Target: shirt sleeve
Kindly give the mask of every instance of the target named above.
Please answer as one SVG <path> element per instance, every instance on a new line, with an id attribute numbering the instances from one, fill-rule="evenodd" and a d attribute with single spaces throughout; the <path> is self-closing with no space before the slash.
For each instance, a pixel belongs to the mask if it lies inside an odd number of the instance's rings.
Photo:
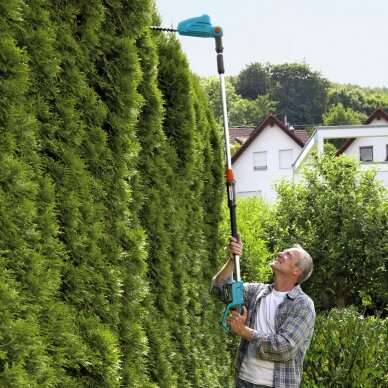
<path id="1" fill-rule="evenodd" d="M 315 319 L 315 312 L 313 307 L 306 301 L 301 302 L 296 299 L 288 315 L 276 333 L 272 334 L 266 334 L 255 330 L 253 334 L 252 344 L 256 352 L 261 359 L 274 362 L 284 362 L 294 358 L 298 350 L 303 346 L 310 341 L 312 335 Z"/>
<path id="2" fill-rule="evenodd" d="M 220 300 L 223 301 L 224 288 L 226 284 L 230 284 L 235 282 L 234 281 L 233 276 L 229 276 L 228 278 L 219 283 L 216 282 L 214 277 L 211 282 L 210 291 L 211 294 Z"/>

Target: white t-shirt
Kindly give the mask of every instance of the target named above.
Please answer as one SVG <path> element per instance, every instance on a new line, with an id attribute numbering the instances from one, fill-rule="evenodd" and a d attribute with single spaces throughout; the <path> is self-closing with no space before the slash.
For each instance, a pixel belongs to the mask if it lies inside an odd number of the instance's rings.
<path id="1" fill-rule="evenodd" d="M 273 387 L 274 385 L 274 362 L 266 361 L 260 359 L 254 349 L 253 345 L 250 343 L 242 364 L 239 375 L 239 378 L 254 384 L 263 385 Z M 275 333 L 275 316 L 277 308 L 279 305 L 285 298 L 289 291 L 283 292 L 277 291 L 274 289 L 269 294 L 262 298 L 258 313 L 254 325 L 254 329 L 263 333 L 270 334 Z"/>

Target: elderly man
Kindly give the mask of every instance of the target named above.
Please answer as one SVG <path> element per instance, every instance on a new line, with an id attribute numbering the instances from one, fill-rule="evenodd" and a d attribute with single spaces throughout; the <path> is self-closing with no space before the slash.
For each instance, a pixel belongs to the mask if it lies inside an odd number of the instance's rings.
<path id="1" fill-rule="evenodd" d="M 313 302 L 301 289 L 300 284 L 312 274 L 313 264 L 310 255 L 299 244 L 278 253 L 275 259 L 270 265 L 274 275 L 274 284 L 252 283 L 244 283 L 244 305 L 241 316 L 234 310 L 226 321 L 232 332 L 241 337 L 241 340 L 236 359 L 236 388 L 244 388 L 273 387 L 278 388 L 299 387 L 302 375 L 303 359 L 311 339 L 315 320 L 315 311 Z M 233 273 L 234 267 L 233 255 L 241 256 L 243 247 L 240 237 L 236 239 L 231 237 L 227 248 L 229 256 L 228 260 L 212 280 L 212 288 L 217 288 L 221 290 Z"/>

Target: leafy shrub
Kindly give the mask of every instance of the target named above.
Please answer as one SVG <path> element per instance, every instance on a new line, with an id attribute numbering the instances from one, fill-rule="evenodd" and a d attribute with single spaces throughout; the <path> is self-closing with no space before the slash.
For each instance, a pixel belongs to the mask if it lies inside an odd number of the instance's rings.
<path id="1" fill-rule="evenodd" d="M 312 297 L 318 312 L 354 305 L 362 307 L 361 292 L 370 298 L 369 312 L 384 311 L 388 293 L 386 278 L 387 274 L 386 262 L 387 252 L 388 192 L 373 170 L 362 171 L 358 161 L 346 155 L 335 157 L 329 154 L 318 157 L 314 157 L 311 164 L 303 172 L 302 179 L 298 182 L 279 181 L 276 186 L 278 194 L 272 217 L 268 217 L 267 236 L 269 249 L 275 252 L 298 241 L 311 255 L 314 261 L 314 272 L 310 279 L 303 285 L 303 289 Z"/>
<path id="2" fill-rule="evenodd" d="M 358 312 L 355 307 L 343 309 L 333 309 L 328 314 L 318 314 L 313 338 L 304 362 L 303 387 L 353 387 L 368 388 L 384 387 L 388 386 L 388 367 L 387 344 L 388 320 L 374 317 L 366 317 Z"/>
<path id="3" fill-rule="evenodd" d="M 266 248 L 265 231 L 263 227 L 264 222 L 269 216 L 270 207 L 264 201 L 256 197 L 238 199 L 236 210 L 238 231 L 241 236 L 244 245 L 243 256 L 241 260 L 241 276 L 244 282 L 268 282 L 272 277 L 272 271 L 268 264 L 272 257 Z M 223 209 L 223 222 L 221 226 L 221 235 L 226 237 L 230 235 L 229 210 L 225 201 Z"/>

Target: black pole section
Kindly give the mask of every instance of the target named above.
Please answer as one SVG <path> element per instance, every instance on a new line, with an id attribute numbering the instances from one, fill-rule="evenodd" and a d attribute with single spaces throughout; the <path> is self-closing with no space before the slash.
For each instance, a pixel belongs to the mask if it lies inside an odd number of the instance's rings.
<path id="1" fill-rule="evenodd" d="M 237 227 L 236 206 L 236 202 L 235 181 L 233 176 L 231 181 L 229 181 L 228 175 L 230 175 L 230 171 L 228 171 L 227 174 L 227 181 L 226 185 L 227 187 L 228 201 L 228 205 L 230 213 L 230 215 L 231 233 L 233 237 L 237 238 L 238 234 Z"/>
<path id="2" fill-rule="evenodd" d="M 223 58 L 223 50 L 222 39 L 221 37 L 217 37 L 215 38 L 216 46 L 217 58 L 217 62 L 218 74 L 224 74 L 225 72 Z"/>

